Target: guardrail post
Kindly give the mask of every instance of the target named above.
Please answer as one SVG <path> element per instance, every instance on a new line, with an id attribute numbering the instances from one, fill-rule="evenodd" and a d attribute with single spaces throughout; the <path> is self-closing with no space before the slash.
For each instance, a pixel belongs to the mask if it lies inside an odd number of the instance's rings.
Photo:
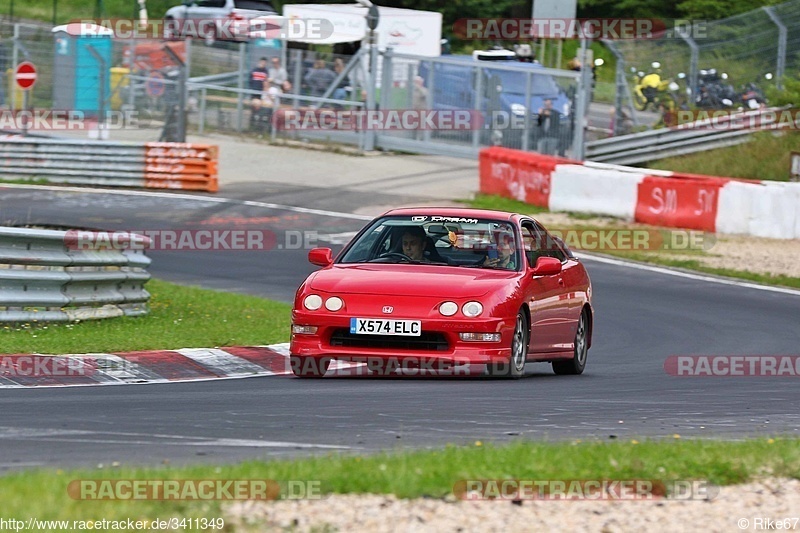
<path id="1" fill-rule="evenodd" d="M 764 6 L 762 8 L 769 16 L 773 23 L 775 23 L 779 30 L 778 45 L 776 68 L 776 86 L 778 89 L 782 89 L 782 79 L 785 69 L 785 65 L 787 42 L 787 29 L 774 11 L 773 6 Z"/>

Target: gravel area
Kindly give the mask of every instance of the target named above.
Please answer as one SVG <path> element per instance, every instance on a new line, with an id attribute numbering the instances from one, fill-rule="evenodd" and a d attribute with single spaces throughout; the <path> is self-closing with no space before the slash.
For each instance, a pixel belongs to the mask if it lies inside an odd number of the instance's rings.
<path id="1" fill-rule="evenodd" d="M 800 531 L 800 480 L 767 479 L 747 484 L 723 487 L 713 500 L 603 501 L 525 501 L 520 505 L 505 501 L 483 502 L 452 502 L 436 499 L 398 499 L 392 496 L 372 495 L 335 495 L 319 500 L 302 500 L 267 502 L 239 502 L 224 508 L 226 526 L 232 526 L 235 531 L 328 531 L 390 533 L 399 532 L 462 532 L 591 531 L 603 532 L 652 531 L 678 532 L 697 531 L 720 532 L 764 530 L 768 524 L 757 520 L 795 519 L 788 530 Z M 779 529 L 773 522 L 772 530 Z"/>
<path id="2" fill-rule="evenodd" d="M 686 254 L 670 253 L 667 257 L 675 259 L 685 259 L 698 260 L 703 266 L 745 271 L 761 274 L 783 275 L 800 278 L 800 239 L 774 239 L 745 236 L 716 234 L 714 244 L 703 254 Z M 650 228 L 650 226 L 610 218 L 600 217 L 586 219 L 573 217 L 566 213 L 544 213 L 533 216 L 548 228 L 566 228 L 576 226 L 630 228 Z M 666 230 L 670 228 L 658 228 Z"/>

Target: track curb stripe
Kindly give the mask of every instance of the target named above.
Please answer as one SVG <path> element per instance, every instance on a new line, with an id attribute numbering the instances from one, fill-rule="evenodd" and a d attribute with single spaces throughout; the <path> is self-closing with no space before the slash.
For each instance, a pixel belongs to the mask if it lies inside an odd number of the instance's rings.
<path id="1" fill-rule="evenodd" d="M 160 350 L 108 353 L 71 354 L 59 356 L 28 354 L 0 355 L 0 388 L 37 388 L 178 382 L 241 378 L 259 376 L 279 376 L 291 374 L 288 356 L 288 343 L 274 346 L 236 347 L 223 349 L 213 348 L 196 348 L 173 350 Z M 66 359 L 70 362 L 68 370 L 58 370 L 47 364 L 40 365 L 32 372 L 32 361 L 46 362 L 51 358 Z M 21 358 L 28 358 L 25 365 L 19 364 Z"/>

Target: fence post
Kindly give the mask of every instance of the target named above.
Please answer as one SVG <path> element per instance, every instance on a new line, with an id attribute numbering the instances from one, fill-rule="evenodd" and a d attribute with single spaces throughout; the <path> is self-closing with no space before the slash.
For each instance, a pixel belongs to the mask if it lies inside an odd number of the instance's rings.
<path id="1" fill-rule="evenodd" d="M 785 65 L 787 42 L 787 28 L 781 21 L 775 12 L 772 6 L 764 6 L 762 8 L 768 15 L 772 21 L 779 29 L 777 61 L 776 68 L 776 86 L 778 89 L 782 89 L 782 79 L 785 69 Z"/>
<path id="2" fill-rule="evenodd" d="M 237 96 L 237 106 L 236 111 L 237 115 L 236 120 L 236 131 L 240 133 L 243 128 L 243 105 L 244 95 L 245 73 L 249 72 L 247 63 L 246 62 L 246 49 L 247 43 L 241 42 L 239 48 L 239 72 L 237 88 L 239 89 Z"/>
<path id="3" fill-rule="evenodd" d="M 294 66 L 293 79 L 294 95 L 301 95 L 302 72 L 303 54 L 302 56 L 303 51 L 299 49 L 295 49 L 291 51 L 294 58 Z M 297 97 L 294 97 L 292 106 L 296 110 L 299 106 L 299 101 Z"/>
<path id="4" fill-rule="evenodd" d="M 392 47 L 387 47 L 383 54 L 382 75 L 382 86 L 379 106 L 381 110 L 385 110 L 389 108 L 390 97 L 393 90 L 393 52 Z"/>
<path id="5" fill-rule="evenodd" d="M 689 84 L 693 97 L 698 85 L 698 72 L 699 48 L 697 44 L 691 36 L 687 34 L 684 28 L 680 27 L 676 27 L 675 31 L 687 44 L 691 50 L 689 81 Z"/>
<path id="6" fill-rule="evenodd" d="M 626 65 L 623 54 L 618 49 L 613 41 L 609 40 L 602 41 L 615 57 L 617 62 L 615 76 L 615 115 L 613 135 L 618 135 L 622 124 L 625 118 L 623 112 L 624 100 L 627 98 L 631 119 L 635 127 L 639 125 L 636 113 L 632 104 L 633 100 L 627 80 L 626 73 Z"/>
<path id="7" fill-rule="evenodd" d="M 205 86 L 201 90 L 200 115 L 198 130 L 201 136 L 204 132 L 204 128 L 206 112 L 206 104 L 207 90 Z"/>
<path id="8" fill-rule="evenodd" d="M 426 100 L 426 109 L 433 110 L 435 87 L 436 87 L 435 64 L 432 60 L 429 63 L 429 71 L 428 88 Z M 430 129 L 426 128 L 423 131 L 423 139 L 426 143 L 431 141 L 432 133 Z M 414 86 L 412 82 L 411 92 L 413 92 Z"/>
<path id="9" fill-rule="evenodd" d="M 532 82 L 532 72 L 527 72 L 526 77 L 525 100 L 526 104 L 524 107 L 525 112 L 524 119 L 524 127 L 521 148 L 524 152 L 529 150 L 529 141 L 531 122 L 530 118 L 532 111 L 529 107 L 531 102 Z M 513 114 L 509 118 L 513 120 Z"/>
<path id="10" fill-rule="evenodd" d="M 14 23 L 13 29 L 12 50 L 12 71 L 11 76 L 13 76 L 18 65 L 19 59 L 19 52 L 18 43 L 20 35 L 20 28 L 19 23 Z M 16 84 L 10 83 L 10 80 L 5 80 L 11 90 L 9 91 L 8 100 L 9 109 L 17 109 L 17 97 L 18 93 Z M 12 20 L 13 18 L 13 0 L 12 1 Z"/>
<path id="11" fill-rule="evenodd" d="M 476 115 L 480 115 L 481 109 L 481 104 L 484 90 L 483 87 L 483 71 L 480 66 L 476 66 L 473 71 L 475 74 L 475 99 L 473 107 L 475 111 Z M 479 128 L 474 128 L 472 132 L 472 145 L 476 150 L 480 145 L 480 135 L 482 130 Z M 433 76 L 433 62 L 431 62 L 431 76 Z M 494 123 L 490 123 L 490 128 L 494 127 Z M 490 136 L 494 132 L 490 130 Z"/>
<path id="12" fill-rule="evenodd" d="M 587 51 L 588 45 L 588 41 L 585 37 L 581 37 L 580 60 L 582 66 L 578 80 L 578 87 L 576 107 L 573 111 L 574 116 L 573 149 L 573 159 L 582 160 L 584 156 L 584 125 L 591 84 L 591 64 L 587 61 L 588 55 Z"/>

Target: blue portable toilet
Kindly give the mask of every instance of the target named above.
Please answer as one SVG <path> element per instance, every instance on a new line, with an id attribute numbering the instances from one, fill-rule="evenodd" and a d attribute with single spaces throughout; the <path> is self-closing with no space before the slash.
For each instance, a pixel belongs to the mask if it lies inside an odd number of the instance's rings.
<path id="1" fill-rule="evenodd" d="M 110 70 L 112 66 L 112 44 L 113 30 L 91 23 L 76 22 L 52 28 L 55 42 L 53 70 L 53 77 L 55 81 L 53 91 L 53 108 L 61 110 L 76 110 L 91 116 L 99 116 L 101 100 L 106 113 L 110 108 Z"/>

